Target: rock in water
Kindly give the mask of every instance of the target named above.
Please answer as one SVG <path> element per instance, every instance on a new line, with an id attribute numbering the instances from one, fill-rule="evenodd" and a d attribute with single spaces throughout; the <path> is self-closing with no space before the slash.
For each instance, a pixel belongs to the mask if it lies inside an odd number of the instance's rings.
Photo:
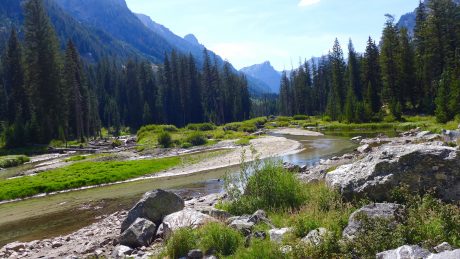
<path id="1" fill-rule="evenodd" d="M 360 219 L 360 215 L 364 215 L 372 219 L 379 218 L 389 220 L 389 224 L 394 224 L 395 226 L 404 219 L 404 206 L 398 204 L 390 203 L 378 203 L 365 206 L 351 214 L 349 219 L 349 223 L 343 232 L 343 239 L 353 239 L 360 230 L 362 224 Z"/>
<path id="2" fill-rule="evenodd" d="M 181 228 L 189 227 L 194 229 L 195 228 L 202 226 L 207 223 L 212 222 L 218 222 L 215 218 L 197 211 L 190 209 L 184 209 L 184 210 L 171 214 L 167 216 L 163 219 L 163 223 L 160 226 L 158 230 L 157 235 L 163 236 L 163 238 L 168 239 L 171 233 Z"/>
<path id="3" fill-rule="evenodd" d="M 375 201 L 384 201 L 389 199 L 391 194 L 391 190 L 402 185 L 407 185 L 411 191 L 420 192 L 431 189 L 435 189 L 442 199 L 449 201 L 460 201 L 460 151 L 454 148 L 427 144 L 408 144 L 406 145 L 393 145 L 383 146 L 376 151 L 371 153 L 364 158 L 354 163 L 342 166 L 331 172 L 326 175 L 326 180 L 327 184 L 340 190 L 345 197 L 350 198 L 357 196 L 365 196 Z"/>
<path id="4" fill-rule="evenodd" d="M 164 217 L 175 212 L 180 211 L 184 208 L 184 200 L 177 195 L 173 193 L 160 190 L 156 190 L 151 192 L 147 192 L 142 198 L 129 212 L 127 217 L 122 224 L 121 228 L 121 232 L 123 232 L 135 221 L 139 218 L 143 218 L 149 220 L 155 224 L 160 225 Z"/>
<path id="5" fill-rule="evenodd" d="M 120 244 L 128 247 L 135 248 L 145 246 L 149 246 L 155 234 L 156 227 L 154 223 L 148 220 L 142 218 L 138 218 L 134 223 L 121 234 L 119 240 Z"/>

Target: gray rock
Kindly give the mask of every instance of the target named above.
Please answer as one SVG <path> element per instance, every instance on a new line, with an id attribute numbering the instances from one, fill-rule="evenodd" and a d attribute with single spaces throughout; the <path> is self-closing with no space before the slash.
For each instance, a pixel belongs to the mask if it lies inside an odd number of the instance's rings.
<path id="1" fill-rule="evenodd" d="M 372 147 L 368 144 L 365 144 L 357 148 L 357 151 L 361 153 L 367 153 L 371 151 L 372 151 Z"/>
<path id="2" fill-rule="evenodd" d="M 218 222 L 215 218 L 197 211 L 190 209 L 184 209 L 184 210 L 171 214 L 167 216 L 163 219 L 163 222 L 158 229 L 157 236 L 160 236 L 167 240 L 173 232 L 181 228 L 189 227 L 190 228 L 196 228 L 202 226 L 207 223 L 212 222 Z"/>
<path id="3" fill-rule="evenodd" d="M 57 248 L 62 246 L 63 244 L 61 242 L 55 241 L 56 242 L 52 242 L 52 248 Z"/>
<path id="4" fill-rule="evenodd" d="M 4 249 L 7 251 L 16 251 L 16 252 L 20 250 L 20 249 L 24 249 L 25 248 L 25 244 L 24 243 L 16 242 L 12 242 L 14 243 L 10 243 L 4 246 Z"/>
<path id="5" fill-rule="evenodd" d="M 359 209 L 350 215 L 349 221 L 347 226 L 343 232 L 343 239 L 351 239 L 355 238 L 355 235 L 360 231 L 362 223 L 359 219 L 359 216 L 363 214 L 372 219 L 380 218 L 384 219 L 389 220 L 391 224 L 395 226 L 404 219 L 404 206 L 398 204 L 390 203 L 378 203 L 365 206 Z"/>
<path id="6" fill-rule="evenodd" d="M 427 257 L 431 254 L 429 251 L 418 246 L 410 246 L 406 245 L 396 249 L 383 252 L 377 254 L 376 257 L 378 259 L 396 259 L 394 258 L 403 259 L 416 259 L 429 258 Z"/>
<path id="7" fill-rule="evenodd" d="M 267 220 L 267 216 L 266 212 L 262 210 L 258 210 L 247 220 L 250 222 L 254 222 L 252 223 L 257 224 L 259 223 Z"/>
<path id="8" fill-rule="evenodd" d="M 262 231 L 260 231 L 253 233 L 252 236 L 253 237 L 257 239 L 264 240 L 268 237 L 267 236 L 266 232 Z"/>
<path id="9" fill-rule="evenodd" d="M 277 243 L 281 243 L 283 240 L 292 230 L 291 228 L 282 228 L 280 229 L 273 229 L 269 230 L 269 234 L 270 238 L 271 241 Z"/>
<path id="10" fill-rule="evenodd" d="M 111 255 L 114 258 L 125 258 L 127 256 L 131 255 L 133 251 L 130 247 L 122 245 L 118 245 L 120 246 L 115 247 Z"/>
<path id="11" fill-rule="evenodd" d="M 237 230 L 238 230 L 246 236 L 250 235 L 252 231 L 252 229 L 255 224 L 252 222 L 250 222 L 246 219 L 235 219 L 228 225 L 231 227 Z"/>
<path id="12" fill-rule="evenodd" d="M 431 189 L 436 189 L 441 198 L 448 201 L 456 201 L 460 200 L 460 157 L 460 151 L 453 148 L 429 144 L 406 144 L 404 145 L 386 145 L 369 154 L 364 158 L 358 161 L 348 165 L 344 165 L 331 172 L 326 175 L 326 183 L 330 186 L 339 189 L 346 198 L 365 196 L 375 201 L 384 201 L 390 198 L 391 190 L 396 187 L 403 185 L 407 185 L 412 192 L 420 192 Z"/>
<path id="13" fill-rule="evenodd" d="M 324 228 L 321 228 L 310 231 L 304 238 L 301 239 L 302 243 L 303 242 L 310 245 L 317 246 L 321 244 L 327 236 L 329 232 Z"/>
<path id="14" fill-rule="evenodd" d="M 436 253 L 441 253 L 447 251 L 451 251 L 453 250 L 452 246 L 448 243 L 446 242 L 444 242 L 438 245 L 439 246 L 434 247 L 434 251 L 438 252 Z"/>
<path id="15" fill-rule="evenodd" d="M 211 209 L 209 212 L 209 214 L 210 216 L 220 220 L 226 220 L 232 216 L 231 214 L 225 211 L 216 209 Z"/>
<path id="16" fill-rule="evenodd" d="M 360 143 L 359 142 L 364 138 L 362 136 L 356 136 L 358 137 L 354 137 L 349 140 L 351 141 Z"/>
<path id="17" fill-rule="evenodd" d="M 127 218 L 123 222 L 121 228 L 121 232 L 123 232 L 138 218 L 144 218 L 158 225 L 160 224 L 164 217 L 175 212 L 182 210 L 184 207 L 184 202 L 182 198 L 173 193 L 160 190 L 156 190 L 151 192 L 146 193 L 142 198 L 129 212 Z"/>
<path id="18" fill-rule="evenodd" d="M 194 249 L 196 250 L 192 250 L 188 252 L 187 257 L 189 259 L 199 259 L 203 258 L 204 255 L 202 251 L 198 249 Z"/>
<path id="19" fill-rule="evenodd" d="M 456 249 L 458 250 L 449 251 L 445 251 L 437 254 L 433 254 L 428 257 L 428 259 L 459 259 L 460 257 L 460 249 Z"/>
<path id="20" fill-rule="evenodd" d="M 134 248 L 145 246 L 149 246 L 155 234 L 156 226 L 154 223 L 146 219 L 138 218 L 131 226 L 122 233 L 119 239 L 120 244 Z"/>

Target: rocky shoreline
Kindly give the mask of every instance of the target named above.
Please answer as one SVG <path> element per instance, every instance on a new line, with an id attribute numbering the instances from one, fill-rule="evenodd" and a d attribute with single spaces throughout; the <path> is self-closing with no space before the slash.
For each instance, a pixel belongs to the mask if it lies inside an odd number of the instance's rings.
<path id="1" fill-rule="evenodd" d="M 160 254 L 164 247 L 164 241 L 179 227 L 198 227 L 212 221 L 220 221 L 242 232 L 248 238 L 268 238 L 274 242 L 279 242 L 292 230 L 288 228 L 277 229 L 273 227 L 267 234 L 252 231 L 252 226 L 262 221 L 272 226 L 264 211 L 258 211 L 253 214 L 233 217 L 226 212 L 215 209 L 215 205 L 225 197 L 224 193 L 195 198 L 186 201 L 174 194 L 158 190 L 146 194 L 130 211 L 122 211 L 103 217 L 100 221 L 69 235 L 55 238 L 24 243 L 13 242 L 0 249 L 0 258 L 123 258 L 127 256 L 134 258 L 148 258 Z M 332 188 L 338 188 L 345 198 L 370 197 L 375 201 L 388 201 L 389 189 L 406 184 L 410 190 L 423 192 L 433 188 L 439 197 L 446 201 L 455 203 L 460 201 L 460 147 L 447 144 L 445 136 L 416 129 L 402 134 L 394 139 L 382 136 L 373 139 L 353 138 L 361 146 L 352 153 L 322 161 L 317 165 L 309 168 L 296 165 L 284 165 L 288 170 L 296 172 L 300 180 L 310 183 L 323 181 Z M 359 215 L 364 214 L 372 218 L 382 218 L 396 223 L 404 217 L 404 206 L 393 203 L 372 203 L 361 208 L 351 215 L 348 224 L 343 233 L 343 240 L 351 240 L 361 227 Z M 377 258 L 460 258 L 460 251 L 443 242 L 438 246 L 428 250 L 418 246 L 405 246 L 376 254 Z M 328 232 L 325 228 L 320 228 L 310 232 L 301 240 L 310 244 L 319 245 Z M 192 251 L 188 258 L 216 258 L 212 254 L 206 255 L 200 251 Z M 282 247 L 283 251 L 288 252 L 293 248 Z"/>

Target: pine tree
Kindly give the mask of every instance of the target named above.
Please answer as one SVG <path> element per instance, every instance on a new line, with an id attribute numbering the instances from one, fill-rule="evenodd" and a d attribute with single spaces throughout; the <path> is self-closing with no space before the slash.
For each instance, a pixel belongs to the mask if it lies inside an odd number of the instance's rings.
<path id="1" fill-rule="evenodd" d="M 381 101 L 380 96 L 381 88 L 381 73 L 379 49 L 373 40 L 369 37 L 367 44 L 366 50 L 364 55 L 362 69 L 362 81 L 363 85 L 367 86 L 366 92 L 365 101 L 370 106 L 372 113 L 378 113 L 381 108 Z"/>
<path id="2" fill-rule="evenodd" d="M 327 114 L 334 120 L 340 119 L 342 111 L 344 104 L 343 100 L 344 100 L 346 96 L 345 79 L 345 64 L 343 56 L 343 52 L 341 48 L 340 43 L 336 37 L 332 51 L 329 55 L 330 63 L 331 61 L 332 79 L 332 83 L 328 101 L 327 110 Z"/>
<path id="3" fill-rule="evenodd" d="M 452 117 L 449 111 L 448 103 L 449 99 L 449 95 L 451 80 L 451 74 L 449 71 L 445 71 L 443 74 L 441 79 L 438 84 L 437 95 L 435 100 L 436 106 L 435 114 L 438 122 L 443 123 L 445 123 L 449 121 Z"/>
<path id="4" fill-rule="evenodd" d="M 400 91 L 399 87 L 400 81 L 400 73 L 398 64 L 399 48 L 398 31 L 397 27 L 394 22 L 394 17 L 390 15 L 386 15 L 387 19 L 383 33 L 382 38 L 380 61 L 381 61 L 382 74 L 383 88 L 382 93 L 384 102 L 389 106 L 391 112 L 394 116 L 396 106 L 400 101 Z"/>
<path id="5" fill-rule="evenodd" d="M 60 59 L 58 49 L 59 44 L 54 30 L 44 8 L 42 0 L 28 0 L 24 6 L 24 12 L 25 20 L 24 24 L 27 73 L 27 80 L 26 84 L 30 92 L 32 109 L 37 123 L 39 132 L 34 134 L 39 138 L 35 141 L 42 143 L 46 143 L 54 137 L 58 137 L 58 128 L 64 124 L 61 117 L 62 99 L 63 101 L 60 82 L 61 68 Z"/>
<path id="6" fill-rule="evenodd" d="M 417 105 L 417 101 L 421 96 L 417 96 L 418 92 L 416 87 L 414 87 L 416 81 L 414 61 L 414 52 L 413 47 L 410 41 L 409 31 L 405 28 L 402 28 L 399 33 L 399 44 L 400 48 L 399 53 L 399 59 L 400 77 L 399 84 L 400 92 L 399 101 L 404 108 L 406 103 L 409 102 L 413 108 Z"/>
<path id="7" fill-rule="evenodd" d="M 66 104 L 67 107 L 65 116 L 64 116 L 67 121 L 66 133 L 75 137 L 82 142 L 84 141 L 85 133 L 84 121 L 89 121 L 87 117 L 84 116 L 84 110 L 86 101 L 84 97 L 85 97 L 87 90 L 85 85 L 84 72 L 79 55 L 72 41 L 68 41 L 65 57 L 64 75 Z"/>
<path id="8" fill-rule="evenodd" d="M 6 93 L 7 94 L 8 112 L 9 110 L 8 122 L 12 124 L 18 116 L 22 119 L 25 120 L 29 119 L 30 115 L 29 111 L 29 98 L 26 91 L 24 81 L 24 72 L 22 52 L 20 44 L 15 29 L 12 29 L 7 47 L 4 67 L 5 71 L 4 73 Z M 18 114 L 19 110 L 21 114 Z"/>
<path id="9" fill-rule="evenodd" d="M 286 116 L 291 115 L 290 108 L 291 97 L 289 93 L 290 92 L 289 87 L 290 89 L 290 82 L 285 71 L 283 71 L 281 78 L 280 94 L 280 98 L 279 106 L 280 114 Z"/>
<path id="10" fill-rule="evenodd" d="M 348 47 L 349 52 L 348 56 L 347 79 L 348 77 L 349 87 L 353 90 L 353 94 L 357 99 L 358 100 L 362 100 L 363 96 L 362 92 L 360 75 L 359 58 L 357 54 L 354 49 L 352 41 L 350 39 Z"/>

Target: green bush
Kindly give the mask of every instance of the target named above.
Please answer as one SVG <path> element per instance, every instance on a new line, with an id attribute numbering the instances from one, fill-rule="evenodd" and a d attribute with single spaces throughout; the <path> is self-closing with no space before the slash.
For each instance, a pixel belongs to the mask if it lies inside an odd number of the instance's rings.
<path id="1" fill-rule="evenodd" d="M 165 148 L 167 148 L 171 147 L 172 143 L 173 143 L 172 139 L 171 134 L 165 131 L 161 131 L 163 132 L 160 132 L 157 138 L 159 145 L 160 145 Z"/>
<path id="2" fill-rule="evenodd" d="M 113 140 L 111 144 L 112 148 L 116 148 L 122 146 L 122 142 L 120 140 L 116 139 L 114 140 Z"/>
<path id="3" fill-rule="evenodd" d="M 292 119 L 291 117 L 283 116 L 278 116 L 276 119 L 277 122 L 288 122 L 292 120 Z"/>
<path id="4" fill-rule="evenodd" d="M 232 123 L 226 124 L 223 126 L 223 130 L 226 131 L 239 131 L 239 130 L 242 125 L 242 123 L 235 122 L 237 123 Z"/>
<path id="5" fill-rule="evenodd" d="M 197 236 L 195 231 L 189 228 L 181 228 L 174 232 L 173 234 L 167 242 L 166 249 L 167 254 L 170 258 L 174 258 L 174 259 L 178 258 L 185 257 L 190 250 L 197 248 L 197 240 L 198 236 Z"/>
<path id="6" fill-rule="evenodd" d="M 30 159 L 26 156 L 22 155 L 19 155 L 15 156 L 8 156 L 0 157 L 0 168 L 6 168 L 18 166 L 30 161 Z"/>
<path id="7" fill-rule="evenodd" d="M 302 183 L 298 181 L 295 175 L 284 169 L 281 163 L 273 162 L 267 162 L 260 168 L 256 167 L 254 172 L 249 178 L 243 195 L 226 205 L 230 213 L 238 215 L 245 214 L 249 214 L 259 209 L 269 210 L 288 209 L 296 209 L 300 207 L 305 200 L 305 194 Z"/>
<path id="8" fill-rule="evenodd" d="M 251 138 L 244 137 L 246 138 L 242 138 L 236 141 L 235 144 L 239 146 L 248 146 L 250 143 Z"/>
<path id="9" fill-rule="evenodd" d="M 188 124 L 186 128 L 190 130 L 193 130 L 198 131 L 196 130 L 203 131 L 208 131 L 216 129 L 216 126 L 212 123 L 202 123 L 198 124 Z"/>
<path id="10" fill-rule="evenodd" d="M 330 233 L 324 237 L 322 241 L 319 245 L 314 245 L 308 244 L 304 242 L 298 242 L 293 248 L 293 257 L 296 258 L 345 258 L 340 253 L 340 236 L 333 233 Z"/>
<path id="11" fill-rule="evenodd" d="M 220 255 L 224 256 L 228 256 L 234 254 L 243 243 L 243 237 L 241 233 L 236 230 L 229 227 L 220 223 L 210 223 L 200 229 L 201 243 L 200 241 L 201 246 L 205 252 L 210 251 L 214 251 Z"/>
<path id="12" fill-rule="evenodd" d="M 190 143 L 188 142 L 184 142 L 180 145 L 182 146 L 180 147 L 185 149 L 193 147 L 194 146 Z"/>
<path id="13" fill-rule="evenodd" d="M 207 143 L 207 139 L 205 135 L 199 132 L 192 132 L 187 138 L 187 142 L 193 145 L 194 146 L 198 146 L 203 145 Z"/>

